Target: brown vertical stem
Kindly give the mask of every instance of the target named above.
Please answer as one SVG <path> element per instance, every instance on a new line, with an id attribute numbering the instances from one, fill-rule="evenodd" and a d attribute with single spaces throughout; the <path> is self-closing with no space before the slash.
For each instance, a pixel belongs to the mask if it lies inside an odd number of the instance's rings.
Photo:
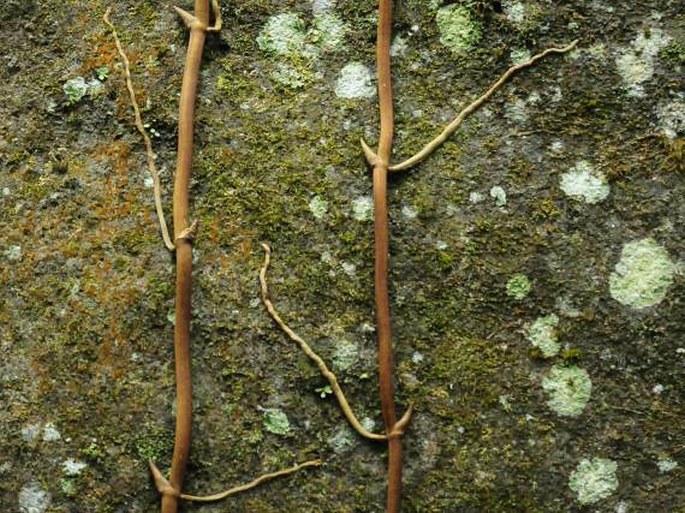
<path id="1" fill-rule="evenodd" d="M 393 360 L 388 285 L 389 245 L 387 199 L 387 184 L 388 168 L 391 155 L 394 123 L 393 118 L 392 89 L 390 63 L 390 46 L 392 15 L 392 0 L 379 0 L 379 17 L 376 52 L 380 116 L 380 133 L 377 157 L 373 170 L 374 220 L 375 254 L 375 301 L 378 343 L 379 375 L 381 407 L 386 433 L 390 435 L 396 422 L 396 415 L 394 403 Z M 400 510 L 402 482 L 402 445 L 401 436 L 392 436 L 388 442 L 388 483 L 386 513 L 396 513 Z"/>
<path id="2" fill-rule="evenodd" d="M 161 509 L 162 513 L 176 513 L 178 506 L 178 496 L 181 492 L 190 449 L 192 413 L 192 393 L 190 355 L 190 325 L 192 278 L 192 241 L 188 234 L 189 225 L 188 220 L 189 189 L 193 152 L 193 132 L 195 104 L 200 65 L 209 18 L 209 0 L 195 0 L 194 18 L 190 19 L 181 14 L 190 29 L 190 35 L 181 92 L 179 112 L 178 146 L 177 165 L 174 188 L 173 206 L 174 233 L 176 240 L 176 310 L 174 340 L 177 405 L 175 439 L 169 483 L 172 490 L 168 493 L 163 493 Z"/>

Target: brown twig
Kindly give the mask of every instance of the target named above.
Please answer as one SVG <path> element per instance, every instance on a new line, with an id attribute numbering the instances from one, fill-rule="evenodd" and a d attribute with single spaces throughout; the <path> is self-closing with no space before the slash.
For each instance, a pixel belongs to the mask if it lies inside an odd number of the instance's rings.
<path id="1" fill-rule="evenodd" d="M 380 397 L 382 413 L 386 434 L 390 434 L 397 421 L 394 402 L 393 355 L 388 286 L 389 246 L 388 212 L 387 207 L 387 186 L 388 168 L 391 157 L 394 123 L 390 58 L 390 44 L 392 28 L 392 0 L 379 0 L 379 13 L 376 50 L 380 118 L 380 131 L 377 156 L 371 164 L 373 168 L 374 225 L 375 257 L 374 284 L 378 350 Z M 402 484 L 402 436 L 394 436 L 388 440 L 388 459 L 386 509 L 386 513 L 396 513 L 400 511 Z"/>
<path id="2" fill-rule="evenodd" d="M 153 180 L 154 196 L 155 205 L 164 242 L 166 247 L 171 251 L 175 250 L 175 245 L 171 240 L 162 205 L 160 177 L 154 161 L 155 158 L 150 139 L 144 127 L 139 107 L 133 86 L 130 69 L 130 62 L 118 37 L 116 29 L 109 18 L 112 8 L 108 8 L 103 16 L 103 20 L 111 30 L 118 52 L 123 64 L 126 84 L 134 113 L 135 125 L 143 139 L 146 150 L 147 160 L 147 166 Z"/>
<path id="3" fill-rule="evenodd" d="M 175 440 L 170 475 L 168 482 L 174 493 L 162 493 L 161 513 L 176 513 L 190 450 L 192 414 L 192 392 L 190 358 L 190 324 L 192 281 L 192 237 L 194 233 L 193 224 L 188 223 L 189 189 L 193 152 L 193 133 L 195 102 L 202 55 L 210 15 L 209 0 L 195 0 L 194 15 L 175 7 L 190 31 L 188 47 L 182 84 L 179 110 L 178 149 L 173 201 L 174 230 L 176 242 L 176 317 L 174 339 L 177 406 Z"/>
<path id="4" fill-rule="evenodd" d="M 365 438 L 377 441 L 386 441 L 390 438 L 401 436 L 410 419 L 413 409 L 410 407 L 395 425 L 389 434 L 376 434 L 367 430 L 358 419 L 351 408 L 339 384 L 337 377 L 328 367 L 321 357 L 312 349 L 310 345 L 293 331 L 282 319 L 269 298 L 268 286 L 266 277 L 270 262 L 271 249 L 267 244 L 261 244 L 264 251 L 264 262 L 259 274 L 262 301 L 271 317 L 276 323 L 302 350 L 317 366 L 320 372 L 328 381 L 345 417 L 358 434 Z"/>

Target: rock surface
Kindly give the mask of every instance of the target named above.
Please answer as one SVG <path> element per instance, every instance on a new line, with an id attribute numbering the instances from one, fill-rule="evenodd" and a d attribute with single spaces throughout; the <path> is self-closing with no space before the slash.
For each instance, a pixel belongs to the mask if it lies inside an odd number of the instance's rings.
<path id="1" fill-rule="evenodd" d="M 417 408 L 406 439 L 405 512 L 571 512 L 575 511 L 685 511 L 685 313 L 683 267 L 685 256 L 684 113 L 685 19 L 677 1 L 477 1 L 403 0 L 394 15 L 395 160 L 409 157 L 513 64 L 550 46 L 581 40 L 572 54 L 551 56 L 519 73 L 423 164 L 390 180 L 392 299 L 398 404 Z M 194 437 L 186 487 L 189 494 L 213 493 L 306 459 L 321 458 L 326 464 L 214 505 L 186 505 L 184 512 L 381 512 L 384 504 L 384 449 L 351 433 L 319 373 L 273 324 L 257 299 L 262 241 L 274 248 L 270 284 L 273 300 L 285 320 L 334 366 L 360 420 L 380 427 L 373 309 L 371 180 L 359 147 L 360 137 L 373 144 L 379 135 L 374 54 L 376 3 L 356 0 L 222 1 L 225 30 L 207 41 L 197 111 L 191 212 L 201 225 L 195 251 L 192 339 L 195 413 Z M 120 0 L 6 0 L 0 3 L 0 288 L 0 510 L 34 512 L 155 512 L 160 501 L 145 468 L 149 457 L 166 470 L 173 446 L 174 396 L 172 337 L 174 262 L 159 236 L 143 146 L 135 128 L 118 56 L 102 15 L 108 6 L 133 65 L 133 79 L 162 172 L 166 210 L 170 213 L 178 100 L 188 34 L 167 2 Z M 554 319 L 554 351 L 543 352 L 529 341 L 529 328 L 540 318 Z M 582 397 L 582 405 L 558 409 L 560 389 L 566 398 Z M 659 262 L 632 255 L 645 244 Z M 556 382 L 570 370 L 583 379 Z"/>

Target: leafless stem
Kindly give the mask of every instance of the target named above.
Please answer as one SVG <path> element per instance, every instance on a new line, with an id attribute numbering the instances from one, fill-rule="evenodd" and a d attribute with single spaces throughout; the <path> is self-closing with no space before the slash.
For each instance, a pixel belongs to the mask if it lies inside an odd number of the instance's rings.
<path id="1" fill-rule="evenodd" d="M 108 8 L 103 17 L 104 22 L 107 24 L 111 31 L 119 54 L 123 64 L 126 83 L 134 113 L 135 125 L 143 139 L 146 150 L 148 169 L 153 180 L 154 196 L 155 205 L 164 242 L 166 247 L 171 251 L 175 250 L 175 245 L 171 240 L 163 209 L 161 195 L 161 186 L 159 174 L 154 161 L 155 158 L 150 139 L 144 127 L 139 107 L 132 82 L 130 68 L 130 62 L 121 44 L 115 27 L 109 19 L 111 8 Z"/>
<path id="2" fill-rule="evenodd" d="M 170 485 L 169 481 L 165 479 L 161 472 L 151 459 L 148 463 L 152 475 L 159 493 L 163 495 L 171 495 L 184 500 L 199 502 L 214 502 L 228 497 L 254 488 L 267 481 L 292 474 L 304 468 L 319 466 L 323 463 L 319 460 L 310 460 L 279 471 L 264 474 L 249 482 L 232 488 L 223 492 L 207 496 L 198 496 L 180 493 Z"/>
<path id="3" fill-rule="evenodd" d="M 173 199 L 174 229 L 176 244 L 176 316 L 174 340 L 177 408 L 175 438 L 170 475 L 168 483 L 174 493 L 163 493 L 161 513 L 176 513 L 178 509 L 178 502 L 182 488 L 191 444 L 192 404 L 192 392 L 190 358 L 190 323 L 192 284 L 192 237 L 194 233 L 193 224 L 188 223 L 189 188 L 193 154 L 193 132 L 195 104 L 202 54 L 210 15 L 209 0 L 195 0 L 194 16 L 176 7 L 189 29 L 190 34 L 181 91 L 179 111 L 177 163 Z"/>
<path id="4" fill-rule="evenodd" d="M 390 44 L 392 29 L 392 0 L 379 0 L 379 12 L 376 49 L 380 119 L 380 131 L 378 149 L 373 160 L 373 181 L 375 257 L 374 282 L 375 305 L 378 346 L 379 378 L 381 408 L 386 434 L 391 434 L 397 421 L 394 400 L 393 369 L 394 365 L 388 285 L 389 253 L 389 227 L 387 203 L 387 184 L 388 168 L 391 156 L 394 125 L 393 103 L 390 56 Z M 402 489 L 402 436 L 392 436 L 388 441 L 388 455 L 386 513 L 398 513 L 400 509 Z"/>
<path id="5" fill-rule="evenodd" d="M 386 441 L 392 437 L 401 436 L 410 418 L 413 411 L 411 407 L 406 411 L 404 415 L 394 426 L 389 434 L 375 434 L 363 427 L 351 408 L 340 386 L 336 376 L 328 367 L 321 357 L 312 349 L 310 345 L 293 331 L 282 319 L 269 298 L 267 279 L 267 273 L 270 262 L 271 249 L 267 244 L 261 244 L 264 251 L 264 262 L 259 274 L 262 300 L 268 312 L 279 328 L 287 334 L 317 366 L 321 374 L 327 379 L 344 415 L 352 427 L 364 438 L 379 441 Z"/>
<path id="6" fill-rule="evenodd" d="M 549 48 L 540 53 L 535 55 L 526 61 L 511 67 L 482 95 L 462 110 L 454 120 L 448 124 L 440 134 L 424 146 L 418 153 L 401 163 L 389 166 L 389 171 L 393 172 L 407 169 L 422 161 L 426 158 L 449 138 L 467 116 L 475 111 L 484 103 L 499 89 L 507 82 L 512 75 L 518 71 L 531 66 L 539 60 L 550 54 L 555 53 L 563 54 L 573 49 L 577 45 L 578 39 L 565 46 L 558 48 L 557 47 Z M 370 150 L 363 140 L 362 145 L 367 156 Z"/>
<path id="7" fill-rule="evenodd" d="M 237 486 L 223 492 L 217 494 L 206 496 L 197 496 L 185 494 L 181 494 L 181 498 L 188 501 L 205 502 L 211 502 L 221 500 L 225 498 L 254 488 L 265 482 L 276 478 L 290 475 L 305 468 L 320 466 L 321 460 L 310 460 L 282 470 L 262 475 L 250 482 L 242 485 Z"/>

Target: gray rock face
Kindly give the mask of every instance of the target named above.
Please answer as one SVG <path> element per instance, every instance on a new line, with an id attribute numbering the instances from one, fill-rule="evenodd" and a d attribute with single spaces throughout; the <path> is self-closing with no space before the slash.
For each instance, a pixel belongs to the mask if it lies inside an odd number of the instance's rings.
<path id="1" fill-rule="evenodd" d="M 572 53 L 549 56 L 513 77 L 423 164 L 390 179 L 392 309 L 399 410 L 414 403 L 416 411 L 406 438 L 404 510 L 408 512 L 538 512 L 613 511 L 681 511 L 685 506 L 683 411 L 685 360 L 683 281 L 685 209 L 683 177 L 683 19 L 676 2 L 529 1 L 461 2 L 406 0 L 397 4 L 394 21 L 395 162 L 410 157 L 511 66 L 551 46 L 581 40 Z M 353 408 L 366 425 L 380 427 L 373 306 L 373 216 L 370 175 L 362 160 L 360 138 L 375 146 L 378 121 L 374 53 L 376 2 L 343 0 L 283 1 L 222 1 L 226 30 L 208 39 L 197 106 L 191 210 L 200 227 L 195 247 L 192 341 L 195 419 L 186 493 L 214 493 L 305 459 L 322 458 L 326 466 L 273 482 L 202 511 L 275 512 L 383 511 L 385 462 L 382 449 L 350 431 L 324 379 L 273 323 L 260 303 L 257 277 L 265 241 L 273 248 L 269 287 L 280 314 L 335 370 Z M 118 56 L 101 17 L 107 5 L 133 64 L 133 79 L 161 171 L 166 212 L 171 210 L 178 101 L 187 35 L 168 2 L 0 1 L 0 347 L 0 511 L 156 512 L 160 500 L 147 474 L 148 457 L 166 470 L 171 458 L 175 412 L 173 362 L 174 259 L 161 244 L 142 144 L 135 128 Z M 533 331 L 539 319 L 555 319 Z"/>

